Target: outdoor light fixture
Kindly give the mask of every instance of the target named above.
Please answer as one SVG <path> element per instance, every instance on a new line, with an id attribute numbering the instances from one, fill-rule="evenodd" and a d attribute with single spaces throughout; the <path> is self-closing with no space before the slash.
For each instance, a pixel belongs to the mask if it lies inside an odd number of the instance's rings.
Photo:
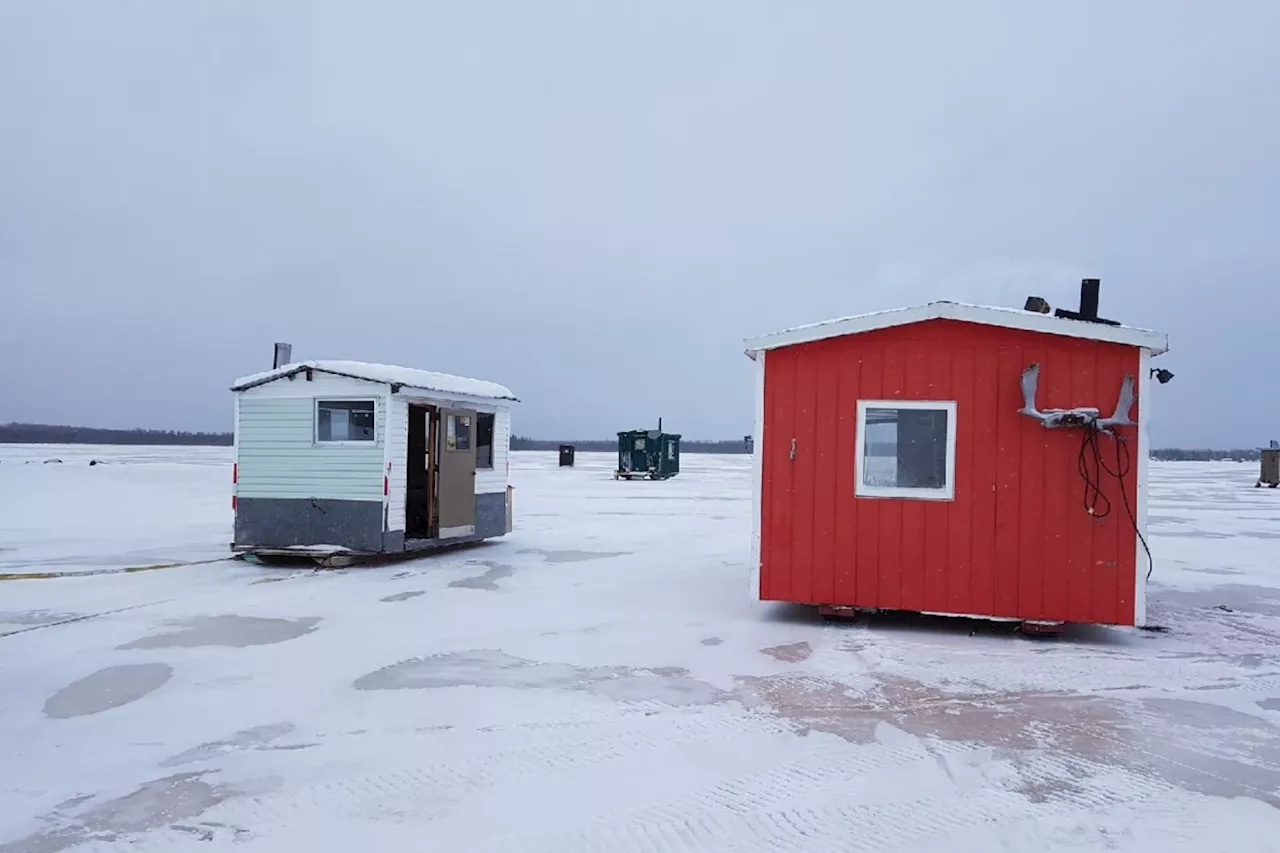
<path id="1" fill-rule="evenodd" d="M 1174 374 L 1169 370 L 1162 368 L 1152 368 L 1150 371 L 1150 376 L 1156 379 L 1161 384 L 1167 384 L 1170 380 L 1174 378 Z"/>

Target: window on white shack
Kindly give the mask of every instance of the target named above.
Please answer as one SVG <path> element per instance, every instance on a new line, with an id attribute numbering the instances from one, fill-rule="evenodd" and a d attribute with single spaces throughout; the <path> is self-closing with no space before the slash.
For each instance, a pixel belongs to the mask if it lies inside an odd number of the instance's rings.
<path id="1" fill-rule="evenodd" d="M 476 468 L 493 468 L 493 460 L 494 452 L 493 443 L 494 435 L 495 415 L 488 413 L 479 413 L 477 417 L 476 438 Z"/>
<path id="2" fill-rule="evenodd" d="M 956 406 L 955 401 L 860 400 L 857 404 L 857 441 L 855 494 L 861 497 L 954 500 L 956 440 L 955 424 Z"/>
<path id="3" fill-rule="evenodd" d="M 376 403 L 372 400 L 318 400 L 316 406 L 316 443 L 359 443 L 376 441 Z"/>

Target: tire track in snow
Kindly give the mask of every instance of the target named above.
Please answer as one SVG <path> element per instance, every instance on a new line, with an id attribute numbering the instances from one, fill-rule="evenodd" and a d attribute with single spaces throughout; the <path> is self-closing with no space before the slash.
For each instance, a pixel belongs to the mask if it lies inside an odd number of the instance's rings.
<path id="1" fill-rule="evenodd" d="M 626 780 L 629 760 L 711 744 L 724 755 L 738 751 L 753 738 L 789 732 L 788 727 L 739 709 L 705 708 L 638 720 L 624 718 L 585 727 L 536 729 L 535 742 L 513 750 L 510 743 L 530 732 L 513 726 L 509 738 L 488 739 L 478 732 L 442 763 L 415 767 L 377 754 L 363 758 L 361 766 L 384 766 L 383 771 L 336 778 L 304 789 L 222 803 L 200 819 L 248 828 L 260 843 L 271 844 L 323 825 L 326 820 L 424 823 L 430 821 L 444 839 L 437 849 L 456 849 L 465 836 L 467 849 L 481 851 L 595 851 L 604 849 L 650 853 L 684 853 L 697 850 L 806 852 L 917 850 L 1007 824 L 1022 825 L 1055 816 L 1062 823 L 1093 824 L 1100 809 L 1142 805 L 1143 813 L 1179 816 L 1178 807 L 1166 807 L 1174 787 L 1114 765 L 1090 765 L 1057 753 L 1018 753 L 1019 780 L 1047 780 L 1047 787 L 1083 775 L 1085 786 L 1058 790 L 1048 800 L 1028 802 L 1027 793 L 987 783 L 973 790 L 958 789 L 954 777 L 936 766 L 937 754 L 974 753 L 973 746 L 904 735 L 886 743 L 847 745 L 832 736 L 815 735 L 795 741 L 804 753 L 779 768 L 741 774 L 651 803 L 621 787 L 612 809 L 584 816 L 580 825 L 480 838 L 474 815 L 485 812 L 484 793 L 502 786 L 502 800 L 529 794 L 550 785 L 580 786 L 598 783 L 601 770 Z M 190 833 L 169 829 L 89 847 L 103 851 L 203 849 Z M 896 792 L 875 787 L 894 777 L 911 780 Z M 214 830 L 214 839 L 232 839 L 231 830 Z M 627 796 L 640 800 L 628 808 Z"/>
<path id="2" fill-rule="evenodd" d="M 444 817 L 473 798 L 495 788 L 535 790 L 655 751 L 682 751 L 710 744 L 732 745 L 747 736 L 790 735 L 790 728 L 776 721 L 723 707 L 673 711 L 667 706 L 668 713 L 642 718 L 614 718 L 601 724 L 586 724 L 569 728 L 509 729 L 509 737 L 492 738 L 473 730 L 471 743 L 452 750 L 448 756 L 435 754 L 423 765 L 406 765 L 404 756 L 368 755 L 350 775 L 344 767 L 333 767 L 332 774 L 344 774 L 297 790 L 257 798 L 228 800 L 206 813 L 209 819 L 270 833 L 296 827 L 312 827 L 317 820 L 336 815 L 357 819 L 385 819 L 401 811 L 417 820 Z M 358 772 L 369 765 L 381 768 L 377 773 Z"/>
<path id="3" fill-rule="evenodd" d="M 520 835 L 485 848 L 499 850 L 633 849 L 662 853 L 704 849 L 739 849 L 721 843 L 734 837 L 754 839 L 741 849 L 795 850 L 800 839 L 823 836 L 819 825 L 834 820 L 843 824 L 840 835 L 867 829 L 856 825 L 871 813 L 893 809 L 892 803 L 881 802 L 864 806 L 861 812 L 849 813 L 843 804 L 854 797 L 879 798 L 870 785 L 875 769 L 906 770 L 915 765 L 940 780 L 945 776 L 925 749 L 908 737 L 894 747 L 878 744 L 854 747 L 815 741 L 801 759 L 763 773 L 750 773 L 649 805 L 615 811 L 592 818 L 583 826 L 556 831 L 535 837 Z M 974 820 L 963 800 L 956 801 L 966 816 L 948 821 L 930 818 L 941 829 L 924 834 L 939 837 Z M 891 820 L 910 823 L 920 799 L 910 797 Z M 1025 808 L 1025 798 L 1010 794 L 1017 808 Z M 703 846 L 702 839 L 717 839 L 715 844 Z M 951 782 L 941 782 L 949 793 Z M 828 805 L 814 810 L 813 803 Z"/>
<path id="4" fill-rule="evenodd" d="M 540 835 L 514 834 L 471 849 L 498 852 L 556 853 L 560 851 L 631 850 L 647 853 L 692 853 L 696 851 L 746 851 L 766 853 L 829 853 L 834 850 L 859 851 L 918 850 L 922 844 L 949 840 L 983 825 L 993 825 L 1025 813 L 1025 800 L 1009 794 L 994 803 L 953 798 L 906 798 L 886 803 L 775 810 L 745 810 L 645 819 L 633 814 L 620 815 L 602 825 Z"/>
<path id="5" fill-rule="evenodd" d="M 920 760 L 921 751 L 904 746 L 898 749 L 863 747 L 840 753 L 835 763 L 828 757 L 814 766 L 793 765 L 770 773 L 730 781 L 679 800 L 601 817 L 594 825 L 533 840 L 522 836 L 491 848 L 540 850 L 601 849 L 611 846 L 668 853 L 698 849 L 740 849 L 719 844 L 704 848 L 699 839 L 751 836 L 753 842 L 741 845 L 743 850 L 883 850 L 888 845 L 909 849 L 922 843 L 944 841 L 957 833 L 1024 819 L 1029 808 L 1026 793 L 992 788 L 980 793 L 980 803 L 964 796 L 923 798 L 849 806 L 841 804 L 814 805 L 833 799 L 841 781 L 867 778 L 867 769 L 904 769 Z M 1061 787 L 1065 780 L 1079 779 L 1085 762 L 1045 752 L 1020 762 L 1020 780 L 1051 780 L 1054 796 L 1033 806 L 1040 813 L 1091 815 L 1100 809 L 1140 804 L 1149 812 L 1152 803 L 1164 802 L 1175 789 L 1172 785 L 1107 765 L 1094 765 L 1103 777 L 1124 774 L 1120 785 L 1093 783 L 1076 789 Z M 865 835 L 860 841 L 850 833 Z"/>

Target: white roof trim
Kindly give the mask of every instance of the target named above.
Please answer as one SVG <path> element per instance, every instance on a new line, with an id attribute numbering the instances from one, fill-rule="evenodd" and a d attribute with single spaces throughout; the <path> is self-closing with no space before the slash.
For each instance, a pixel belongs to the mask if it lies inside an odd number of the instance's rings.
<path id="1" fill-rule="evenodd" d="M 509 389 L 497 383 L 424 370 L 381 364 L 350 361 L 308 361 L 287 364 L 277 369 L 239 378 L 233 384 L 231 391 L 242 391 L 310 370 L 317 372 L 427 392 L 427 396 L 459 396 L 477 399 L 519 401 Z"/>
<path id="2" fill-rule="evenodd" d="M 1063 318 L 1023 310 L 974 305 L 945 301 L 938 301 L 922 306 L 889 310 L 847 317 L 796 327 L 772 334 L 746 339 L 747 355 L 754 357 L 755 352 L 825 339 L 938 319 L 944 319 L 1038 332 L 1133 346 L 1149 350 L 1153 356 L 1168 351 L 1168 339 L 1166 334 L 1128 326 L 1117 326 Z"/>

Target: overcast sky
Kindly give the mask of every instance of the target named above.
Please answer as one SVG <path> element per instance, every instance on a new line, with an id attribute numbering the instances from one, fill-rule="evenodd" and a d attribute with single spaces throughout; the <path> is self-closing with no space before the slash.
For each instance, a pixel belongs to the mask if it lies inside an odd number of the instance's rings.
<path id="1" fill-rule="evenodd" d="M 741 338 L 804 322 L 942 298 L 1018 306 L 1030 292 L 1073 306 L 1082 275 L 1102 278 L 1102 315 L 1170 333 L 1172 351 L 1156 361 L 1177 374 L 1158 394 L 1158 444 L 1255 446 L 1280 435 L 1280 400 L 1273 368 L 1280 360 L 1280 2 L 901 2 L 718 0 L 695 2 L 371 2 L 2 0 L 0 13 L 0 420 L 228 430 L 233 378 L 269 367 L 273 341 L 292 341 L 296 358 L 341 358 L 398 363 L 502 381 L 522 398 L 515 431 L 542 437 L 600 437 L 657 419 L 688 437 L 738 437 L 750 431 L 752 380 Z"/>

